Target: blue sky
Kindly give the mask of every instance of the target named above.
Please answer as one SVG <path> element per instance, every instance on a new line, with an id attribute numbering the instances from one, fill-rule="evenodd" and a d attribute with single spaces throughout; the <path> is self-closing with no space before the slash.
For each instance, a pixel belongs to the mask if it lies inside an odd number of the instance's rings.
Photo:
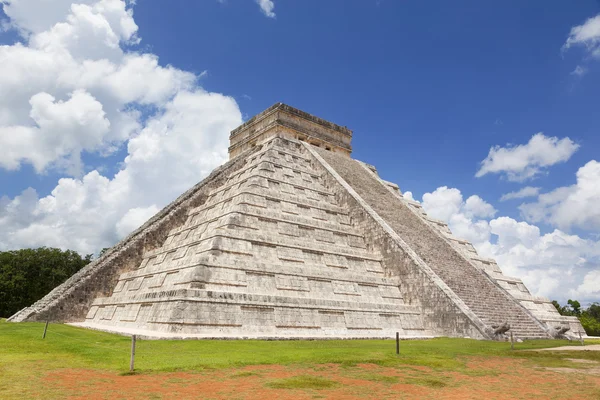
<path id="1" fill-rule="evenodd" d="M 227 131 L 279 100 L 354 130 L 353 157 L 375 165 L 383 178 L 394 182 L 423 204 L 431 215 L 447 221 L 455 233 L 473 241 L 481 254 L 496 258 L 507 274 L 521 276 L 535 293 L 565 300 L 569 295 L 590 301 L 600 300 L 600 221 L 597 160 L 600 143 L 600 1 L 593 0 L 573 2 L 545 1 L 351 1 L 219 0 L 123 3 L 119 0 L 27 0 L 0 0 L 3 5 L 0 62 L 0 157 L 0 249 L 45 245 L 92 252 L 114 243 L 226 159 Z M 501 196 L 531 187 L 529 196 L 500 201 Z M 487 158 L 489 170 L 476 177 L 493 146 L 495 158 Z M 182 177 L 173 180 L 171 171 L 177 169 Z"/>
<path id="2" fill-rule="evenodd" d="M 561 54 L 561 48 L 571 28 L 600 11 L 598 1 L 578 2 L 517 1 L 500 2 L 330 1 L 277 2 L 275 19 L 264 19 L 251 1 L 230 0 L 223 4 L 209 1 L 197 2 L 191 8 L 186 1 L 175 1 L 169 9 L 150 7 L 141 1 L 135 11 L 144 42 L 164 61 L 198 73 L 207 69 L 208 75 L 202 85 L 208 89 L 235 96 L 243 113 L 252 116 L 276 101 L 282 101 L 350 127 L 354 132 L 355 157 L 377 164 L 383 175 L 420 195 L 441 185 L 459 186 L 467 192 L 484 191 L 491 200 L 516 187 L 492 177 L 473 179 L 475 171 L 491 146 L 525 142 L 534 134 L 541 131 L 550 136 L 569 137 L 583 145 L 570 166 L 559 166 L 554 169 L 547 185 L 570 184 L 579 165 L 593 157 L 600 143 L 598 101 L 600 73 L 587 74 L 583 79 L 569 74 L 584 58 L 582 48 Z"/>

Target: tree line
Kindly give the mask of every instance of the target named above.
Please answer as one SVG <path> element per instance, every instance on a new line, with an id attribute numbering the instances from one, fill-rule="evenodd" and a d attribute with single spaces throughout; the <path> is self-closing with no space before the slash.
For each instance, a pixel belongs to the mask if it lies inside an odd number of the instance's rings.
<path id="1" fill-rule="evenodd" d="M 44 296 L 79 270 L 92 261 L 93 255 L 89 254 L 83 257 L 76 251 L 42 247 L 35 249 L 25 249 L 0 252 L 0 317 L 8 317 L 25 307 L 29 306 Z"/>
<path id="2" fill-rule="evenodd" d="M 576 316 L 579 320 L 588 335 L 593 336 L 600 336 L 600 304 L 596 302 L 593 303 L 586 308 L 583 309 L 579 301 L 569 299 L 566 305 L 562 306 L 555 300 L 551 301 L 561 315 L 572 316 Z"/>

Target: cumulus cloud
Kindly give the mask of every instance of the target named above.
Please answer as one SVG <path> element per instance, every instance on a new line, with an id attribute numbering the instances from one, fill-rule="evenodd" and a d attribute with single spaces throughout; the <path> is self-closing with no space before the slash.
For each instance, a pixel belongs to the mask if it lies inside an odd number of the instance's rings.
<path id="1" fill-rule="evenodd" d="M 594 17 L 588 19 L 582 24 L 572 28 L 568 37 L 563 46 L 563 51 L 569 49 L 574 46 L 583 46 L 591 56 L 596 58 L 600 58 L 600 13 Z"/>
<path id="2" fill-rule="evenodd" d="M 0 0 L 0 4 L 2 4 L 4 13 L 11 19 L 8 22 L 9 27 L 16 29 L 24 36 L 31 34 L 45 31 L 53 27 L 56 23 L 63 22 L 70 9 L 73 2 L 72 0 L 30 0 L 26 1 L 16 0 Z M 96 0 L 78 0 L 76 4 L 93 4 Z"/>
<path id="3" fill-rule="evenodd" d="M 0 158 L 0 165 L 8 169 L 17 169 L 22 162 L 28 162 L 32 164 L 37 172 L 42 172 L 48 164 L 61 160 L 69 172 L 76 174 L 82 170 L 80 154 L 84 150 L 93 151 L 101 148 L 110 132 L 110 122 L 106 117 L 102 104 L 84 90 L 77 90 L 70 94 L 68 101 L 58 101 L 51 95 L 44 92 L 38 93 L 31 97 L 29 102 L 31 106 L 30 117 L 35 126 L 0 126 L 0 147 L 6 150 Z"/>
<path id="4" fill-rule="evenodd" d="M 591 271 L 586 274 L 584 278 L 583 282 L 576 290 L 576 292 L 595 297 L 600 299 L 600 270 L 594 270 L 596 271 Z"/>
<path id="5" fill-rule="evenodd" d="M 403 197 L 406 199 L 413 201 L 417 201 L 413 198 L 413 193 L 411 191 L 407 191 L 403 193 Z"/>
<path id="6" fill-rule="evenodd" d="M 447 222 L 455 234 L 474 243 L 481 243 L 489 240 L 490 234 L 490 229 L 488 223 L 484 218 L 492 217 L 496 212 L 495 208 L 476 195 L 470 196 L 465 202 L 459 189 L 444 186 L 438 188 L 433 192 L 424 194 L 422 200 L 422 206 L 431 217 Z"/>
<path id="7" fill-rule="evenodd" d="M 181 90 L 194 90 L 196 78 L 193 74 L 168 66 L 160 66 L 156 55 L 125 51 L 121 46 L 136 41 L 137 26 L 134 21 L 132 12 L 122 0 L 101 0 L 88 4 L 73 4 L 66 8 L 59 1 L 56 9 L 65 9 L 63 17 L 55 16 L 54 2 L 13 0 L 3 6 L 13 25 L 23 33 L 26 44 L 0 45 L 0 128 L 2 135 L 0 142 L 4 150 L 0 155 L 0 168 L 17 169 L 24 163 L 32 164 L 39 173 L 56 167 L 76 176 L 81 174 L 81 152 L 99 152 L 108 155 L 140 130 L 136 106 L 160 106 Z M 48 11 L 48 17 L 36 17 Z"/>
<path id="8" fill-rule="evenodd" d="M 505 201 L 515 199 L 520 199 L 530 197 L 537 197 L 541 189 L 538 187 L 527 186 L 517 191 L 507 193 L 501 196 L 500 201 Z"/>
<path id="9" fill-rule="evenodd" d="M 273 10 L 274 10 L 274 2 L 271 0 L 256 0 L 260 8 L 264 15 L 270 18 L 274 18 L 277 16 L 276 15 Z"/>
<path id="10" fill-rule="evenodd" d="M 470 210 L 460 191 L 455 188 L 440 187 L 433 192 L 423 195 L 423 207 L 429 215 L 447 222 L 454 235 L 471 241 L 481 256 L 495 258 L 505 274 L 521 278 L 533 294 L 559 300 L 564 302 L 568 298 L 576 298 L 583 302 L 598 301 L 598 272 L 600 266 L 600 242 L 569 234 L 557 229 L 543 235 L 537 226 L 504 216 L 491 219 L 491 206 L 483 208 L 484 212 L 477 213 Z M 475 203 L 487 204 L 480 198 Z"/>
<path id="11" fill-rule="evenodd" d="M 138 207 L 129 209 L 121 218 L 116 225 L 116 230 L 117 234 L 121 237 L 125 236 L 142 225 L 160 210 L 156 205 L 152 205 L 147 207 Z"/>
<path id="12" fill-rule="evenodd" d="M 475 176 L 481 177 L 489 173 L 497 173 L 504 174 L 508 180 L 512 181 L 521 182 L 534 177 L 544 171 L 544 169 L 555 164 L 567 161 L 578 149 L 579 145 L 575 143 L 569 138 L 558 139 L 557 137 L 547 137 L 543 133 L 539 133 L 532 136 L 527 144 L 512 146 L 508 145 L 505 147 L 495 146 L 491 148 L 487 157 L 481 162 L 481 166 Z"/>
<path id="13" fill-rule="evenodd" d="M 128 142 L 128 153 L 123 162 L 123 167 L 113 178 L 105 177 L 95 170 L 88 173 L 80 179 L 63 178 L 49 195 L 33 202 L 31 189 L 11 200 L 4 199 L 6 211 L 0 219 L 0 248 L 34 247 L 43 245 L 74 249 L 84 253 L 90 253 L 113 244 L 142 222 L 142 217 L 147 217 L 204 177 L 227 157 L 227 133 L 241 122 L 241 116 L 236 104 L 231 98 L 199 90 L 195 92 L 182 92 L 166 104 L 160 114 L 150 118 L 142 131 Z M 24 214 L 29 217 L 23 222 Z"/>
<path id="14" fill-rule="evenodd" d="M 484 201 L 483 199 L 476 195 L 471 195 L 465 202 L 463 209 L 466 215 L 471 218 L 482 218 L 493 217 L 497 212 L 492 205 Z"/>
<path id="15" fill-rule="evenodd" d="M 521 205 L 520 209 L 524 217 L 530 222 L 545 222 L 566 230 L 575 227 L 592 230 L 596 230 L 600 228 L 600 190 L 600 162 L 592 160 L 579 169 L 576 174 L 577 182 L 573 185 L 565 187 L 560 187 L 550 192 L 539 195 L 537 201 Z"/>
<path id="16" fill-rule="evenodd" d="M 67 1 L 28 0 L 0 0 L 11 27 L 22 35 L 23 43 L 0 46 L 0 141 L 0 168 L 15 170 L 24 164 L 31 164 L 40 174 L 54 168 L 71 176 L 60 179 L 49 195 L 41 196 L 31 187 L 13 198 L 0 197 L 0 249 L 42 246 L 54 246 L 90 253 L 113 244 L 178 195 L 200 180 L 227 159 L 228 132 L 242 122 L 241 114 L 233 97 L 208 92 L 198 86 L 196 75 L 170 66 L 161 66 L 156 55 L 139 53 L 131 48 L 139 39 L 131 8 L 123 0 Z M 84 174 L 86 154 L 111 155 L 116 149 L 126 149 L 119 171 L 111 176 L 105 176 L 97 169 Z"/>

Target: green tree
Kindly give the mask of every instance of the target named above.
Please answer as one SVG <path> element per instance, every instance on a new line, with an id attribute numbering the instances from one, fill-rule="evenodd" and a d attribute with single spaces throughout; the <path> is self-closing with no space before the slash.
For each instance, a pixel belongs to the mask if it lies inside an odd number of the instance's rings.
<path id="1" fill-rule="evenodd" d="M 23 308 L 32 304 L 41 298 L 91 261 L 92 254 L 82 257 L 77 252 L 69 250 L 64 251 L 59 249 L 42 247 L 37 249 L 28 249 L 0 252 L 0 317 L 8 317 Z"/>
<path id="2" fill-rule="evenodd" d="M 594 318 L 587 313 L 583 313 L 579 318 L 583 328 L 589 336 L 600 336 L 600 321 Z"/>
<path id="3" fill-rule="evenodd" d="M 553 300 L 552 303 L 561 315 L 577 316 L 587 334 L 591 336 L 600 336 L 600 303 L 592 303 L 588 308 L 582 309 L 580 303 L 576 300 L 569 299 L 566 306 L 561 306 L 557 301 Z"/>
<path id="4" fill-rule="evenodd" d="M 102 257 L 106 251 L 110 250 L 112 248 L 108 247 L 106 247 L 101 249 L 98 255 L 98 258 Z"/>
<path id="5" fill-rule="evenodd" d="M 564 307 L 561 306 L 556 300 L 552 300 L 552 303 L 559 313 L 559 314 L 563 315 L 567 315 L 565 313 Z"/>
<path id="6" fill-rule="evenodd" d="M 594 302 L 587 308 L 586 312 L 592 317 L 598 321 L 600 321 L 600 304 L 596 302 Z"/>
<path id="7" fill-rule="evenodd" d="M 570 298 L 567 302 L 571 309 L 573 313 L 573 315 L 579 316 L 581 313 L 581 307 L 580 303 L 576 300 L 572 300 Z"/>

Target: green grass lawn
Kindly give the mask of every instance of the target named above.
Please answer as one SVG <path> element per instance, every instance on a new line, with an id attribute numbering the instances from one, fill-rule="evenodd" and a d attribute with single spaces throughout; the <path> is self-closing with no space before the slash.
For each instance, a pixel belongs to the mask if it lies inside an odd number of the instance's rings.
<path id="1" fill-rule="evenodd" d="M 460 366 L 459 356 L 480 355 L 522 357 L 560 361 L 554 353 L 527 352 L 511 351 L 510 343 L 459 339 L 440 338 L 429 340 L 400 341 L 400 357 L 395 356 L 395 340 L 271 341 L 247 340 L 166 340 L 150 341 L 138 340 L 136 348 L 136 370 L 144 372 L 225 368 L 239 366 L 266 364 L 279 364 L 283 365 L 309 363 L 313 364 L 336 363 L 347 365 L 359 363 L 371 363 L 381 365 L 409 364 L 441 368 L 454 368 Z M 0 360 L 2 364 L 35 361 L 47 361 L 68 368 L 92 368 L 125 372 L 129 367 L 131 338 L 59 324 L 50 324 L 46 338 L 42 340 L 44 323 L 10 323 L 0 320 Z M 515 351 L 560 346 L 580 346 L 578 342 L 558 340 L 538 340 L 515 343 Z M 577 353 L 578 359 L 587 356 L 597 359 L 596 354 Z"/>
<path id="2" fill-rule="evenodd" d="M 540 366 L 562 367 L 574 365 L 565 358 L 587 359 L 600 361 L 600 352 L 535 352 L 519 351 L 556 346 L 580 346 L 577 342 L 572 343 L 562 340 L 544 340 L 515 343 L 515 351 L 511 351 L 510 343 L 459 339 L 440 338 L 429 340 L 402 341 L 400 345 L 400 357 L 395 355 L 395 340 L 264 341 L 250 340 L 172 340 L 150 341 L 138 340 L 136 350 L 136 373 L 149 374 L 173 371 L 202 371 L 263 364 L 296 365 L 315 365 L 332 363 L 350 367 L 354 365 L 367 363 L 392 367 L 404 365 L 430 367 L 436 369 L 467 372 L 465 368 L 465 359 L 469 356 L 492 356 L 525 358 Z M 6 397 L 2 393 L 14 394 L 20 385 L 26 386 L 33 380 L 53 369 L 70 368 L 81 368 L 126 373 L 129 368 L 131 338 L 59 324 L 50 324 L 46 338 L 42 340 L 44 323 L 10 323 L 0 319 L 0 398 Z M 283 382 L 280 385 L 305 385 L 306 377 Z"/>

